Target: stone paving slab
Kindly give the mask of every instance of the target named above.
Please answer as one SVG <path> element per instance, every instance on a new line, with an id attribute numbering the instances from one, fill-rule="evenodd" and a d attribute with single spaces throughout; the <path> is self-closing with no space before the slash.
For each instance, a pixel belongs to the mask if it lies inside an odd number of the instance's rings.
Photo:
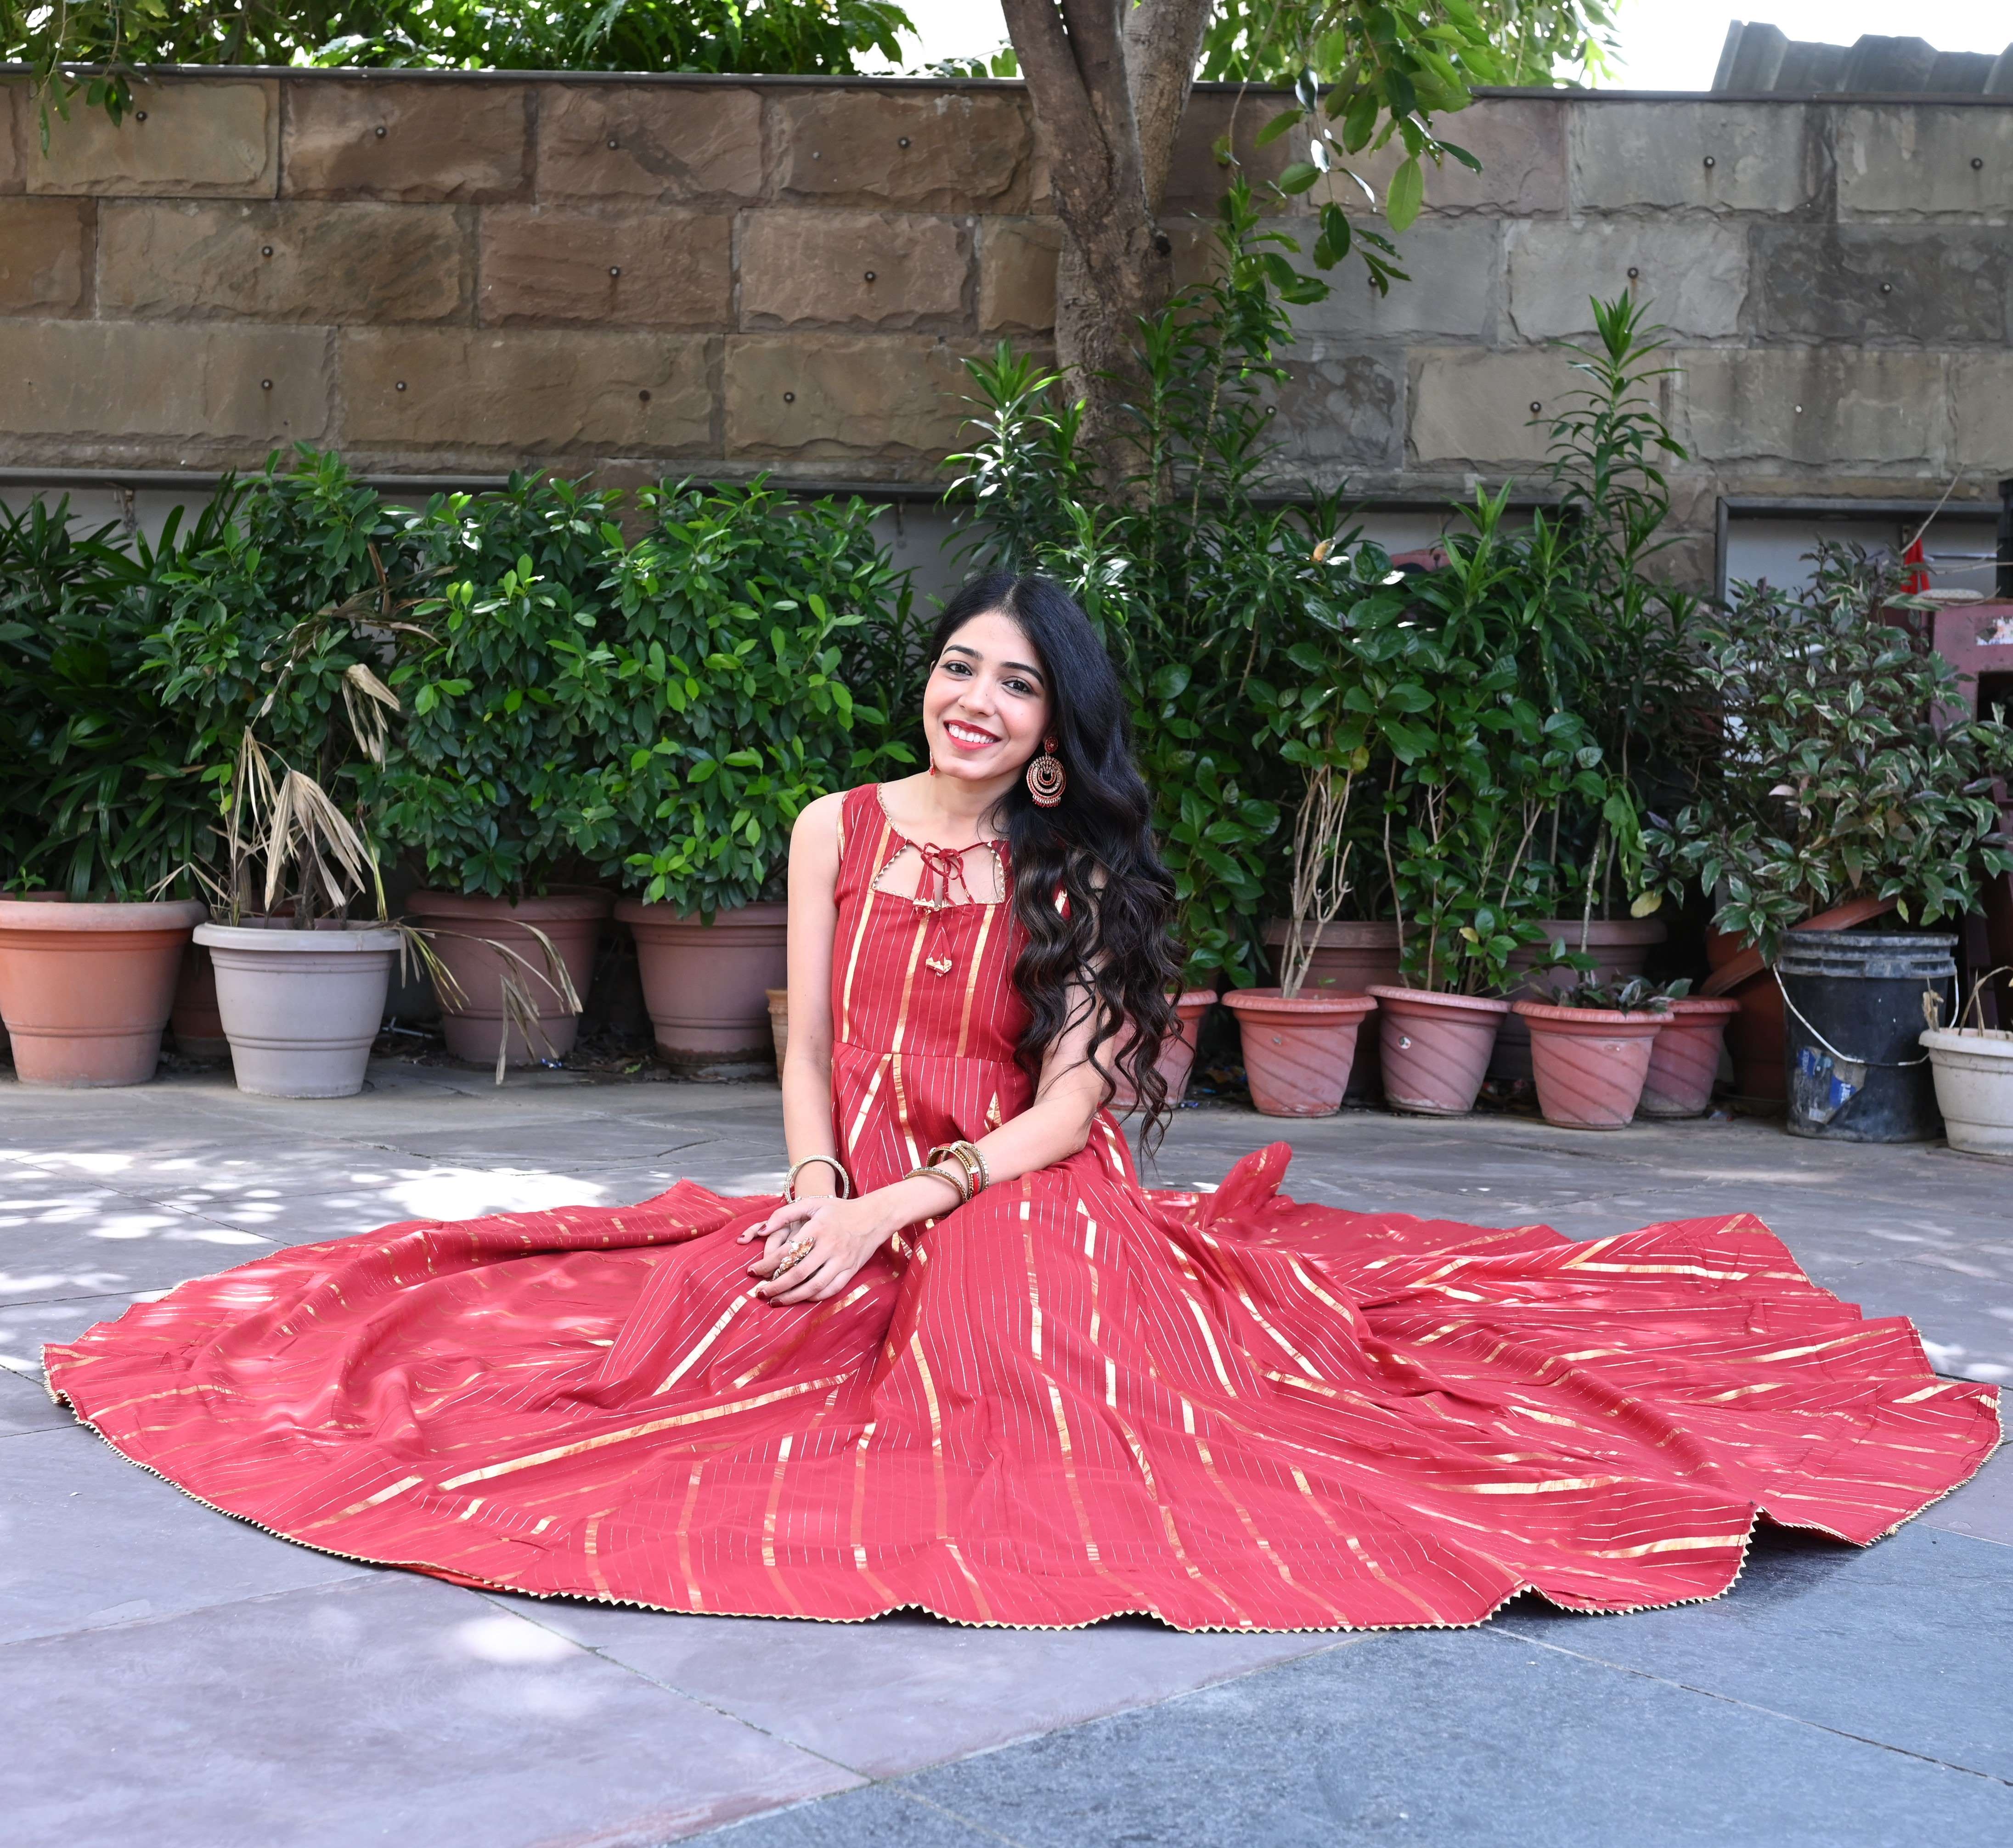
<path id="1" fill-rule="evenodd" d="M 16 1438 L 0 1447 L 0 1643 L 159 1618 L 360 1575 L 368 1568 L 272 1536 L 250 1525 L 218 1514 L 116 1453 L 66 1416 L 68 1427 Z"/>
<path id="2" fill-rule="evenodd" d="M 781 1844 L 1869 1844 L 1927 1835 L 1947 1845 L 2013 1839 L 2006 1760 L 2013 1453 L 1882 1546 L 1862 1553 L 1779 1535 L 1762 1543 L 1732 1598 L 1666 1613 L 1588 1620 L 1524 1600 L 1488 1632 L 1359 1636 L 1185 1637 L 1128 1621 L 1065 1633 L 966 1629 L 910 1615 L 847 1626 L 705 1618 L 477 1593 L 313 1554 L 205 1509 L 82 1433 L 38 1385 L 38 1347 L 270 1246 L 349 1235 L 396 1220 L 645 1199 L 686 1176 L 726 1192 L 773 1191 L 783 1176 L 779 1099 L 774 1085 L 590 1082 L 565 1072 L 515 1074 L 500 1091 L 481 1072 L 378 1062 L 363 1096 L 316 1104 L 243 1098 L 223 1073 L 188 1073 L 128 1092 L 55 1095 L 0 1082 L 0 1275 L 28 1287 L 0 1299 L 0 1689 L 27 1754 L 0 1753 L 0 1811 L 27 1842 L 146 1839 L 159 1848 L 414 1839 L 445 1848 L 644 1848 L 732 1823 L 735 1848 Z M 1874 1314 L 1911 1314 L 1942 1370 L 2013 1380 L 2013 1171 L 1933 1150 L 1809 1144 L 1758 1122 L 1663 1125 L 1593 1137 L 1503 1117 L 1448 1123 L 1359 1113 L 1303 1124 L 1215 1106 L 1182 1113 L 1152 1180 L 1208 1186 L 1240 1155 L 1285 1136 L 1297 1150 L 1287 1192 L 1336 1205 L 1600 1235 L 1662 1220 L 1756 1212 L 1822 1282 Z M 1998 1775 L 1941 1768 L 1984 1759 Z"/>
<path id="3" fill-rule="evenodd" d="M 498 1597 L 500 1603 L 678 1691 L 869 1777 L 883 1778 L 1132 1707 L 1145 1705 L 1257 1668 L 1346 1645 L 1353 1639 L 1332 1635 L 1183 1635 L 1142 1619 L 1115 1619 L 1088 1632 L 1017 1630 L 957 1625 L 915 1613 L 899 1613 L 863 1625 L 688 1617 L 558 1600 Z"/>
<path id="4" fill-rule="evenodd" d="M 1611 1617 L 1554 1611 L 1535 1600 L 1502 1618 L 1503 1630 L 1585 1660 L 1629 1670 L 2013 1784 L 2013 1729 L 2006 1702 L 2013 1689 L 2013 1550 L 1915 1523 L 1865 1551 L 1817 1536 L 1764 1530 L 1732 1595 L 1707 1603 Z"/>
<path id="5" fill-rule="evenodd" d="M 850 1786 L 854 1775 L 678 1695 L 462 1589 L 413 1575 L 384 1571 L 174 1616 L 23 1642 L 0 1650 L 0 1700 L 8 1707 L 8 1752 L 0 1755 L 0 1807 L 10 1839 L 26 1843 L 148 1843 L 154 1848 L 349 1848 L 376 1840 L 442 1848 L 594 1843 L 599 1848 L 644 1848 L 748 1813 Z"/>
<path id="6" fill-rule="evenodd" d="M 746 1824 L 720 1838 L 728 1848 L 860 1848 L 906 1841 L 937 1848 L 1100 1848 L 1119 1842 L 1185 1848 L 1261 1843 L 1267 1848 L 1440 1848 L 1455 1843 L 1496 1848 L 1725 1848 L 1753 1843 L 1796 1848 L 1935 1841 L 1940 1848 L 1998 1848 L 2013 1827 L 2013 1790 L 2003 1782 L 1675 1681 L 1544 1646 L 1502 1622 L 1483 1631 L 1389 1633 L 1168 1702 Z M 1879 1681 L 1878 1639 L 1847 1628 L 1816 1678 Z M 1765 1568 L 1743 1592 L 1768 1596 Z M 1674 1625 L 1716 1606 L 1669 1614 Z M 1993 1710 L 2005 1713 L 2004 1671 Z"/>

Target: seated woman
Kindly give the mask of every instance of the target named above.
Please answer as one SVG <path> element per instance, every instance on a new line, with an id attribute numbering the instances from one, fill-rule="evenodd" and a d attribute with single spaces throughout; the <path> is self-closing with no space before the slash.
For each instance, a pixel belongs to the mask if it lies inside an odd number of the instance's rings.
<path id="1" fill-rule="evenodd" d="M 1185 1629 L 1473 1625 L 1525 1587 L 1571 1608 L 1614 1611 L 1715 1596 L 1732 1585 L 1758 1514 L 1866 1543 L 1975 1471 L 1998 1438 L 1996 1389 L 1934 1377 L 1906 1320 L 1869 1320 L 1812 1284 L 1758 1221 L 1739 1213 L 1577 1244 L 1540 1225 L 1492 1229 L 1298 1204 L 1278 1192 L 1290 1151 L 1278 1143 L 1241 1161 L 1214 1194 L 1148 1191 L 1106 1106 L 1122 1069 L 1156 1129 L 1165 1100 L 1153 1062 L 1171 1026 L 1171 880 L 1156 858 L 1117 676 L 1082 612 L 1053 584 L 996 574 L 967 587 L 940 622 L 923 702 L 928 773 L 822 798 L 799 818 L 790 860 L 790 1046 L 782 1081 L 791 1176 L 784 1198 L 725 1199 L 688 1181 L 642 1205 L 411 1224 L 288 1251 L 178 1289 L 47 1353 L 52 1389 L 120 1450 L 219 1508 L 324 1550 L 474 1584 L 702 1612 L 852 1619 L 914 1606 L 965 1622 L 1067 1626 L 1138 1611 Z"/>

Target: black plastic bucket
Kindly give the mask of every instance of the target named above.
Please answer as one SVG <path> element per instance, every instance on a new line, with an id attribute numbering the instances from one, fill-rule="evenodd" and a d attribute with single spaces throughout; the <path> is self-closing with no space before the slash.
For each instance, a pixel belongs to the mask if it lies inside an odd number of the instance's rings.
<path id="1" fill-rule="evenodd" d="M 1918 1040 L 1926 1025 L 1925 992 L 1940 997 L 1944 1021 L 1952 1017 L 1956 973 L 1953 935 L 1809 931 L 1786 935 L 1776 967 L 1786 999 L 1786 1078 L 1790 1133 L 1808 1137 L 1879 1143 L 1931 1141 L 1943 1133 L 1931 1071 Z"/>

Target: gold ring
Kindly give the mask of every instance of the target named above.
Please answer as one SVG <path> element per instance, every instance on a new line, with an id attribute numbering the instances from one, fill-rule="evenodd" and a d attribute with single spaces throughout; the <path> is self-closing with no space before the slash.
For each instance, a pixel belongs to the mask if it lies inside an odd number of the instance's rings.
<path id="1" fill-rule="evenodd" d="M 800 1263 L 813 1252 L 814 1246 L 813 1241 L 804 1239 L 794 1243 L 785 1249 L 781 1262 L 771 1274 L 771 1280 L 779 1278 Z"/>

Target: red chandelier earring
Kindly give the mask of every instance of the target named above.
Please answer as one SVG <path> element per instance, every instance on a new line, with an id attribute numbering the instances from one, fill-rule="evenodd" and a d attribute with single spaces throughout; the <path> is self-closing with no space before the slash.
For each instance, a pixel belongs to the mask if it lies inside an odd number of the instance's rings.
<path id="1" fill-rule="evenodd" d="M 1042 753 L 1030 760 L 1024 778 L 1031 796 L 1036 806 L 1050 809 L 1059 804 L 1067 784 L 1064 766 L 1054 755 L 1057 741 L 1051 736 L 1045 739 Z"/>

